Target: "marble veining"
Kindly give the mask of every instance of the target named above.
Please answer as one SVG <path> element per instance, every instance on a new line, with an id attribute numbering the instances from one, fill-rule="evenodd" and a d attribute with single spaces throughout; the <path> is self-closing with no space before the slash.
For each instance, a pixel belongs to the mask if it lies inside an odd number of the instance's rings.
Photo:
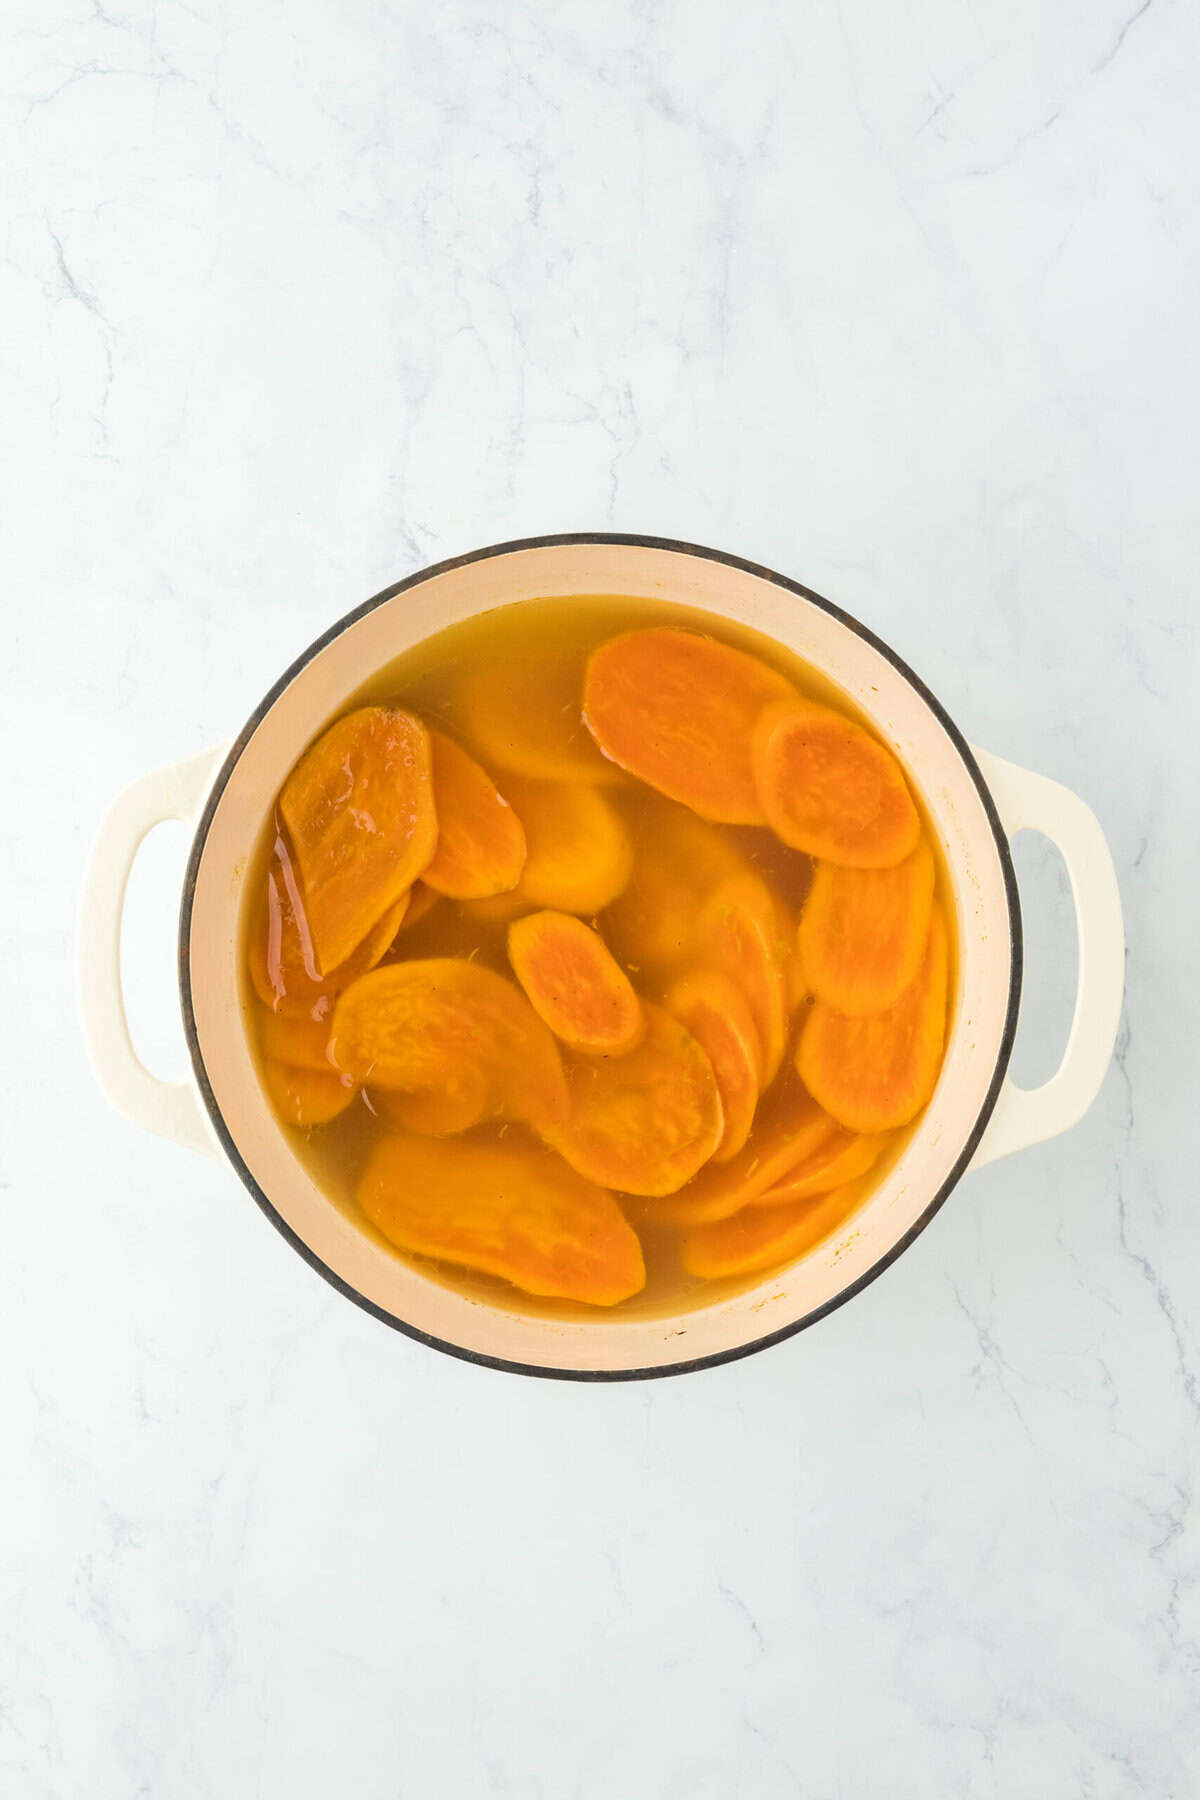
<path id="1" fill-rule="evenodd" d="M 1 1120 L 0 1792 L 27 1800 L 355 1794 L 365 1800 L 671 1800 L 1046 1795 L 1183 1800 L 1200 1792 L 1200 1413 L 1195 729 L 1200 250 L 1195 201 L 1197 11 L 1163 0 L 963 9 L 944 0 L 501 6 L 495 1 L 10 0 L 3 13 L 4 656 L 6 1017 Z M 287 662 L 338 613 L 423 563 L 515 535 L 586 528 L 646 531 L 720 545 L 796 575 L 866 620 L 916 666 L 974 741 L 1076 787 L 1104 821 L 1121 876 L 1129 939 L 1127 1005 L 1115 1063 L 1092 1114 L 1066 1137 L 969 1177 L 916 1247 L 850 1307 L 771 1353 L 695 1378 L 600 1390 L 503 1378 L 426 1353 L 343 1302 L 288 1251 L 224 1169 L 134 1133 L 106 1110 L 88 1074 L 74 1021 L 70 940 L 81 866 L 100 809 L 129 778 L 230 735 Z M 156 1068 L 181 1068 L 170 950 L 183 833 L 149 843 L 131 895 L 125 960 L 134 1028 Z M 1032 951 L 1019 1056 L 1045 1074 L 1070 1006 L 1072 933 L 1060 865 L 1044 845 L 1021 846 Z"/>

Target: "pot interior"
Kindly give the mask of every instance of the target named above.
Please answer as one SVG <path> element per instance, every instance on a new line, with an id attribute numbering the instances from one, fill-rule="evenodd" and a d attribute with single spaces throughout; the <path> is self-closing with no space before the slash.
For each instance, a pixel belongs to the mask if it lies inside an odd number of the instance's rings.
<path id="1" fill-rule="evenodd" d="M 628 542 L 582 541 L 518 546 L 429 572 L 372 605 L 299 662 L 250 722 L 217 785 L 196 841 L 181 950 L 185 1013 L 197 1071 L 223 1145 L 266 1209 L 334 1280 L 389 1320 L 463 1354 L 550 1372 L 599 1376 L 658 1371 L 739 1352 L 818 1315 L 878 1271 L 919 1227 L 963 1168 L 988 1113 L 1007 1057 L 1014 1006 L 1008 854 L 959 740 L 907 672 L 835 610 L 764 573 L 694 550 Z M 638 596 L 708 611 L 771 637 L 808 662 L 869 719 L 902 760 L 920 796 L 947 870 L 958 946 L 956 1002 L 938 1089 L 903 1153 L 843 1228 L 796 1265 L 677 1316 L 543 1316 L 518 1303 L 460 1293 L 412 1267 L 330 1202 L 298 1161 L 260 1087 L 243 1020 L 239 972 L 242 911 L 254 845 L 286 773 L 318 730 L 382 667 L 418 641 L 487 610 L 542 597 L 603 594 Z"/>

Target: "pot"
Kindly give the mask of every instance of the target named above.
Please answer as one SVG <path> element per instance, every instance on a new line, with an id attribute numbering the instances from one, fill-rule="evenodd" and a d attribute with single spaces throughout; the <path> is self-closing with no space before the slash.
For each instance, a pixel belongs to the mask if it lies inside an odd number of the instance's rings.
<path id="1" fill-rule="evenodd" d="M 1124 951 L 1121 908 L 1111 856 L 1094 814 L 1067 788 L 969 746 L 935 697 L 894 652 L 855 619 L 796 582 L 738 558 L 679 542 L 604 534 L 538 538 L 493 547 L 434 566 L 389 588 L 335 624 L 283 674 L 232 744 L 145 776 L 119 796 L 102 823 L 85 881 L 78 927 L 78 988 L 84 1032 L 99 1082 L 113 1105 L 133 1122 L 196 1150 L 224 1155 L 286 1241 L 345 1295 L 397 1330 L 449 1353 L 494 1367 L 549 1376 L 596 1380 L 661 1376 L 740 1357 L 798 1332 L 859 1292 L 914 1242 L 966 1171 L 1065 1131 L 1094 1099 L 1113 1051 L 1122 995 Z M 782 643 L 822 672 L 869 716 L 917 784 L 948 871 L 959 952 L 957 1003 L 937 1089 L 901 1157 L 863 1207 L 814 1253 L 737 1294 L 674 1316 L 554 1318 L 458 1294 L 376 1244 L 321 1194 L 281 1133 L 257 1078 L 239 998 L 238 951 L 248 856 L 285 776 L 317 731 L 375 671 L 412 644 L 482 611 L 532 598 L 617 592 L 676 601 L 740 622 Z M 180 996 L 193 1073 L 187 1084 L 163 1084 L 144 1068 L 133 1051 L 122 1004 L 118 948 L 124 892 L 137 847 L 152 826 L 168 818 L 195 822 L 178 928 Z M 1019 903 L 1008 837 L 1029 826 L 1058 845 L 1070 875 L 1078 927 L 1079 978 L 1070 1037 L 1057 1074 L 1036 1090 L 1019 1090 L 1005 1075 L 1018 1017 L 1022 965 Z"/>

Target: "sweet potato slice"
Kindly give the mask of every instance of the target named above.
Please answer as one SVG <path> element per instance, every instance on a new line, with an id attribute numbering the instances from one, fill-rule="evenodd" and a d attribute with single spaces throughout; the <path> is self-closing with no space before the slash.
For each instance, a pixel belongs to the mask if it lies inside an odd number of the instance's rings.
<path id="1" fill-rule="evenodd" d="M 496 1111 L 491 1081 L 483 1071 L 475 1067 L 466 1067 L 448 1078 L 442 1088 L 413 1092 L 377 1088 L 369 1091 L 369 1101 L 372 1108 L 386 1123 L 404 1132 L 439 1137 L 454 1135 L 474 1126 Z"/>
<path id="2" fill-rule="evenodd" d="M 810 997 L 811 992 L 798 946 L 795 946 L 785 962 L 785 982 L 787 1002 L 790 1011 L 795 1014 Z"/>
<path id="3" fill-rule="evenodd" d="M 567 1092 L 557 1043 L 514 983 L 468 959 L 444 957 L 394 962 L 359 979 L 341 995 L 334 1010 L 330 1054 L 337 1067 L 368 1086 L 418 1093 L 448 1092 L 457 1078 L 472 1070 L 485 1078 L 499 1109 L 544 1131 L 563 1123 L 567 1112 Z"/>
<path id="4" fill-rule="evenodd" d="M 386 1135 L 374 1146 L 357 1193 L 362 1212 L 388 1240 L 404 1251 L 499 1276 L 527 1293 L 611 1307 L 641 1290 L 646 1278 L 640 1242 L 611 1194 L 579 1176 L 551 1152 L 539 1148 L 480 1143 L 441 1144 L 437 1140 Z"/>
<path id="5" fill-rule="evenodd" d="M 259 915 L 250 937 L 248 959 L 250 977 L 260 999 L 276 1014 L 300 1018 L 328 1019 L 333 997 L 340 989 L 376 965 L 388 950 L 407 914 L 409 893 L 402 893 L 343 964 L 323 977 L 317 969 L 297 873 L 285 835 L 279 832 L 268 870 Z"/>
<path id="6" fill-rule="evenodd" d="M 869 1134 L 891 1130 L 910 1122 L 925 1105 L 934 1091 L 941 1065 L 946 1021 L 948 970 L 948 937 L 940 906 L 935 901 L 924 958 L 917 979 L 891 1008 L 873 1015 L 849 1017 L 820 1000 L 813 1004 L 801 1034 L 795 1063 L 801 1077 L 819 1103 L 847 1130 Z"/>
<path id="7" fill-rule="evenodd" d="M 728 976 L 714 970 L 698 970 L 677 981 L 666 995 L 665 1008 L 687 1028 L 704 1050 L 712 1064 L 722 1104 L 724 1126 L 721 1139 L 712 1159 L 716 1162 L 726 1162 L 742 1148 L 750 1132 L 758 1099 L 761 1061 L 761 1048 L 753 1015 L 743 994 Z"/>
<path id="8" fill-rule="evenodd" d="M 520 777 L 508 776 L 505 787 L 526 833 L 527 857 L 517 892 L 537 906 L 590 916 L 607 907 L 626 886 L 632 869 L 632 844 L 621 816 L 599 790 L 582 783 L 528 781 Z"/>
<path id="9" fill-rule="evenodd" d="M 852 1182 L 817 1199 L 773 1207 L 750 1207 L 719 1222 L 701 1225 L 684 1234 L 681 1244 L 681 1259 L 686 1272 L 707 1279 L 742 1276 L 766 1270 L 794 1260 L 811 1251 L 838 1229 L 852 1212 L 861 1195 L 860 1183 Z"/>
<path id="10" fill-rule="evenodd" d="M 532 648 L 502 660 L 486 659 L 473 665 L 461 679 L 455 711 L 469 740 L 492 767 L 539 780 L 612 783 L 623 778 L 603 757 L 583 725 L 582 704 L 585 651 L 581 648 Z"/>
<path id="11" fill-rule="evenodd" d="M 628 631 L 601 645 L 589 659 L 584 685 L 583 718 L 601 750 L 615 763 L 667 796 L 686 805 L 705 818 L 728 823 L 762 824 L 766 816 L 755 785 L 749 747 L 756 720 L 767 704 L 787 700 L 794 692 L 786 679 L 757 658 L 695 632 L 666 626 Z"/>
<path id="12" fill-rule="evenodd" d="M 783 843 L 768 826 L 756 827 L 725 827 L 721 833 L 723 839 L 734 848 L 742 860 L 754 868 L 786 905 L 798 917 L 811 884 L 813 868 L 813 859 Z"/>
<path id="13" fill-rule="evenodd" d="M 535 909 L 535 904 L 518 889 L 484 899 L 460 901 L 459 905 L 461 913 L 468 918 L 489 925 L 507 925 L 513 920 Z"/>
<path id="14" fill-rule="evenodd" d="M 920 819 L 897 758 L 864 729 L 834 709 L 800 698 L 767 707 L 755 725 L 752 750 L 757 795 L 768 822 L 784 843 L 816 857 L 858 868 L 889 868 L 914 852 L 920 835 Z"/>
<path id="15" fill-rule="evenodd" d="M 571 914 L 543 910 L 515 921 L 508 930 L 508 952 L 513 971 L 536 1013 L 558 1038 L 576 1050 L 619 1056 L 632 1048 L 644 1032 L 642 1006 L 629 980 L 598 933 Z"/>
<path id="16" fill-rule="evenodd" d="M 839 1129 L 831 1136 L 807 1159 L 790 1170 L 779 1183 L 749 1202 L 749 1206 L 770 1206 L 810 1199 L 859 1179 L 871 1170 L 889 1141 L 888 1134 L 868 1136 L 850 1134 Z"/>
<path id="17" fill-rule="evenodd" d="M 711 1063 L 693 1036 L 661 1007 L 646 1004 L 646 1031 L 638 1047 L 618 1058 L 576 1057 L 569 1061 L 570 1113 L 566 1126 L 550 1138 L 573 1168 L 588 1178 L 629 1194 L 666 1195 L 684 1184 L 714 1152 L 723 1130 L 721 1103 Z"/>
<path id="18" fill-rule="evenodd" d="M 747 866 L 720 829 L 673 802 L 659 800 L 639 808 L 633 823 L 634 871 L 628 885 L 607 910 L 602 922 L 605 935 L 632 970 L 665 973 L 694 958 L 696 925 L 702 906 L 722 880 Z"/>
<path id="19" fill-rule="evenodd" d="M 285 1123 L 302 1129 L 327 1124 L 347 1109 L 357 1095 L 357 1084 L 332 1070 L 327 1073 L 265 1060 L 262 1066 L 263 1082 L 276 1114 Z"/>
<path id="20" fill-rule="evenodd" d="M 888 869 L 857 869 L 819 861 L 798 930 L 798 950 L 807 983 L 812 993 L 841 1013 L 857 1015 L 882 1011 L 894 1004 L 917 977 L 928 937 L 935 878 L 933 855 L 924 838 L 904 861 Z"/>
<path id="21" fill-rule="evenodd" d="M 793 1075 L 788 1077 L 761 1105 L 752 1139 L 726 1163 L 705 1168 L 685 1188 L 655 1203 L 648 1213 L 657 1222 L 681 1225 L 697 1224 L 727 1218 L 784 1179 L 790 1170 L 806 1161 L 837 1130 L 834 1120 L 806 1094 Z"/>
<path id="22" fill-rule="evenodd" d="M 723 881 L 704 909 L 697 924 L 696 945 L 702 958 L 728 975 L 747 997 L 756 1026 L 762 1053 L 761 1086 L 766 1088 L 779 1070 L 786 1049 L 789 1020 L 788 967 L 791 950 L 788 922 L 766 883 L 751 869 Z"/>
<path id="23" fill-rule="evenodd" d="M 424 880 L 417 880 L 409 892 L 408 905 L 400 924 L 400 931 L 408 932 L 430 913 L 438 903 L 441 896 L 425 884 Z"/>
<path id="24" fill-rule="evenodd" d="M 431 730 L 433 780 L 438 832 L 436 851 L 421 879 L 430 889 L 453 898 L 485 898 L 513 890 L 519 880 L 526 856 L 525 833 L 515 811 L 480 764 L 445 733 Z"/>
<path id="25" fill-rule="evenodd" d="M 332 725 L 300 759 L 285 783 L 278 803 L 294 849 L 317 971 L 324 975 L 344 962 L 424 869 L 434 853 L 437 837 L 429 735 L 418 717 L 400 709 L 372 706 L 353 711 Z"/>
<path id="26" fill-rule="evenodd" d="M 326 1074 L 337 1074 L 328 1056 L 330 1026 L 328 1018 L 321 1020 L 278 1013 L 260 1006 L 256 1011 L 257 1032 L 260 1049 L 267 1058 L 293 1067 L 311 1070 Z"/>

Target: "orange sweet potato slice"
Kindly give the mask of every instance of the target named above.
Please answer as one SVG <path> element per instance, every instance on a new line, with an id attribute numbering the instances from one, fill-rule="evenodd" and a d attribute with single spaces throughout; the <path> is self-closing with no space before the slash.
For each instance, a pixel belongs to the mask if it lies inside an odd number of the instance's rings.
<path id="1" fill-rule="evenodd" d="M 336 1074 L 328 1055 L 330 1021 L 283 1014 L 260 1007 L 256 1009 L 258 1042 L 265 1057 L 284 1064 L 327 1074 Z"/>
<path id="2" fill-rule="evenodd" d="M 373 1110 L 388 1124 L 404 1132 L 439 1137 L 452 1135 L 468 1130 L 496 1111 L 491 1081 L 481 1069 L 468 1066 L 449 1076 L 443 1086 L 434 1090 L 410 1092 L 377 1088 L 369 1092 L 369 1102 Z"/>
<path id="3" fill-rule="evenodd" d="M 646 1031 L 639 1045 L 620 1058 L 576 1057 L 569 1061 L 570 1113 L 566 1126 L 550 1138 L 573 1168 L 588 1178 L 629 1194 L 666 1195 L 684 1184 L 714 1152 L 723 1130 L 721 1103 L 711 1063 L 693 1036 L 661 1007 L 646 1004 Z"/>
<path id="4" fill-rule="evenodd" d="M 341 995 L 334 1010 L 330 1054 L 337 1067 L 366 1085 L 418 1093 L 445 1092 L 469 1069 L 485 1077 L 499 1109 L 544 1131 L 562 1123 L 567 1114 L 567 1092 L 557 1043 L 514 983 L 468 959 L 443 957 L 395 962 L 362 977 Z"/>
<path id="5" fill-rule="evenodd" d="M 641 1004 L 629 980 L 598 933 L 571 914 L 543 910 L 515 921 L 508 930 L 508 952 L 513 971 L 536 1013 L 558 1038 L 576 1050 L 618 1056 L 631 1049 L 642 1035 L 644 1022 Z"/>
<path id="6" fill-rule="evenodd" d="M 935 878 L 933 855 L 924 838 L 904 861 L 888 869 L 857 869 L 819 861 L 798 930 L 798 952 L 810 991 L 841 1013 L 856 1015 L 882 1011 L 894 1004 L 917 977 L 928 937 Z"/>
<path id="7" fill-rule="evenodd" d="M 746 996 L 754 1018 L 762 1053 L 761 1086 L 769 1085 L 781 1065 L 786 1048 L 789 1022 L 788 966 L 791 950 L 789 923 L 764 880 L 750 869 L 723 881 L 706 906 L 698 920 L 696 943 L 702 957 L 728 975 Z"/>
<path id="8" fill-rule="evenodd" d="M 342 965 L 323 977 L 317 968 L 298 877 L 285 834 L 278 833 L 266 879 L 259 915 L 249 940 L 248 965 L 252 983 L 260 999 L 276 1014 L 302 1018 L 328 1019 L 335 993 L 380 962 L 407 916 L 409 893 L 402 893 Z"/>
<path id="9" fill-rule="evenodd" d="M 604 933 L 632 970 L 666 972 L 694 958 L 697 919 L 704 904 L 721 881 L 747 866 L 720 829 L 678 805 L 664 800 L 640 807 L 633 825 L 634 871 L 628 885 L 607 910 L 603 922 Z"/>
<path id="10" fill-rule="evenodd" d="M 755 725 L 752 748 L 754 776 L 761 807 L 773 830 L 786 844 L 820 858 L 858 868 L 890 867 L 913 853 L 920 835 L 920 818 L 897 759 L 861 726 L 830 707 L 797 698 L 765 708 Z"/>
<path id="11" fill-rule="evenodd" d="M 521 896 L 535 905 L 590 916 L 607 907 L 626 886 L 632 869 L 632 844 L 621 816 L 597 788 L 580 783 L 530 781 L 509 775 L 505 787 L 526 833 L 527 855 L 518 890 Z"/>
<path id="12" fill-rule="evenodd" d="M 675 983 L 666 996 L 665 1007 L 690 1031 L 710 1059 L 721 1100 L 724 1122 L 723 1133 L 712 1160 L 725 1163 L 741 1149 L 749 1135 L 758 1099 L 762 1049 L 749 1003 L 729 977 L 714 970 L 698 970 Z"/>
<path id="13" fill-rule="evenodd" d="M 722 830 L 721 836 L 738 854 L 743 861 L 756 869 L 782 901 L 799 916 L 811 883 L 813 868 L 813 859 L 783 843 L 768 826 L 758 827 L 727 827 Z"/>
<path id="14" fill-rule="evenodd" d="M 611 783 L 622 777 L 601 754 L 583 724 L 582 703 L 585 651 L 581 648 L 530 648 L 515 657 L 479 661 L 466 672 L 458 689 L 455 711 L 469 739 L 493 768 L 539 780 Z"/>
<path id="15" fill-rule="evenodd" d="M 278 803 L 294 849 L 317 970 L 323 975 L 342 964 L 426 867 L 435 850 L 437 835 L 429 735 L 419 719 L 400 708 L 363 707 L 335 722 L 300 759 L 285 783 Z"/>
<path id="16" fill-rule="evenodd" d="M 795 1014 L 810 997 L 811 992 L 798 946 L 795 946 L 785 962 L 785 982 L 787 1002 L 790 1011 Z"/>
<path id="17" fill-rule="evenodd" d="M 285 1124 L 305 1128 L 326 1124 L 344 1112 L 353 1101 L 357 1092 L 357 1084 L 332 1070 L 326 1073 L 267 1060 L 262 1065 L 263 1083 L 277 1115 Z"/>
<path id="18" fill-rule="evenodd" d="M 442 896 L 437 893 L 422 880 L 418 880 L 413 885 L 409 893 L 407 908 L 401 921 L 400 930 L 406 932 L 414 927 L 433 910 Z"/>
<path id="19" fill-rule="evenodd" d="M 806 1161 L 837 1129 L 834 1121 L 790 1075 L 761 1106 L 752 1139 L 729 1161 L 703 1169 L 684 1189 L 656 1202 L 648 1212 L 656 1222 L 680 1225 L 698 1224 L 729 1217 L 785 1178 L 790 1170 Z"/>
<path id="20" fill-rule="evenodd" d="M 860 1183 L 852 1182 L 817 1199 L 773 1207 L 752 1207 L 720 1221 L 695 1227 L 681 1238 L 681 1260 L 687 1273 L 710 1280 L 762 1272 L 809 1253 L 841 1226 L 861 1197 Z"/>
<path id="21" fill-rule="evenodd" d="M 431 889 L 453 898 L 485 898 L 514 889 L 520 877 L 526 854 L 525 835 L 519 818 L 480 764 L 447 735 L 431 730 L 433 780 L 438 832 L 436 853 L 425 869 L 421 880 Z"/>
<path id="22" fill-rule="evenodd" d="M 611 1307 L 641 1290 L 646 1278 L 640 1242 L 611 1194 L 575 1173 L 558 1156 L 541 1148 L 482 1143 L 443 1144 L 436 1140 L 387 1135 L 377 1143 L 368 1161 L 358 1192 L 359 1205 L 369 1221 L 400 1250 L 499 1276 L 527 1293 Z"/>
<path id="23" fill-rule="evenodd" d="M 729 823 L 762 824 L 766 816 L 756 789 L 750 754 L 751 739 L 757 718 L 767 705 L 787 699 L 794 691 L 786 679 L 757 658 L 695 632 L 666 626 L 628 631 L 601 645 L 589 658 L 584 685 L 583 718 L 601 750 L 620 767 L 708 819 Z"/>
<path id="24" fill-rule="evenodd" d="M 886 1134 L 869 1136 L 854 1135 L 838 1129 L 811 1156 L 788 1172 L 780 1182 L 748 1203 L 751 1207 L 784 1204 L 815 1197 L 856 1180 L 867 1174 L 877 1161 L 889 1139 Z"/>
<path id="25" fill-rule="evenodd" d="M 508 925 L 512 920 L 536 909 L 533 903 L 518 889 L 510 892 L 483 899 L 463 901 L 459 903 L 460 911 L 466 918 L 490 925 Z"/>
<path id="26" fill-rule="evenodd" d="M 813 1004 L 801 1034 L 796 1059 L 797 1071 L 816 1099 L 847 1130 L 869 1134 L 891 1130 L 910 1122 L 931 1098 L 940 1071 L 946 1020 L 948 969 L 948 938 L 940 906 L 934 904 L 924 959 L 917 979 L 891 1008 L 876 1014 L 851 1018 L 819 1000 Z"/>

